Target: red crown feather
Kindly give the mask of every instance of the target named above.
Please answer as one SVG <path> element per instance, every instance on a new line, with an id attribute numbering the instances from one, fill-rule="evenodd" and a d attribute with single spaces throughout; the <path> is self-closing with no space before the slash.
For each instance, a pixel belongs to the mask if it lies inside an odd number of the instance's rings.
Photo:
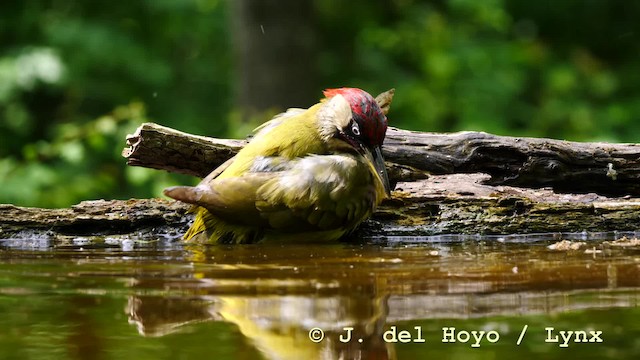
<path id="1" fill-rule="evenodd" d="M 327 89 L 323 91 L 324 97 L 330 98 L 341 94 L 349 103 L 353 113 L 361 128 L 364 132 L 365 139 L 372 145 L 381 145 L 384 139 L 387 127 L 387 121 L 386 117 L 380 108 L 377 102 L 369 93 L 357 88 L 344 88 Z"/>

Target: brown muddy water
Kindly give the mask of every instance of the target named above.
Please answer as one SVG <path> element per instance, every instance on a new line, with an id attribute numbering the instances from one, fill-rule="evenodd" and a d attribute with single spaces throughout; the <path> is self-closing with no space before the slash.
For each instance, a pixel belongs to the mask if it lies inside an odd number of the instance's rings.
<path id="1" fill-rule="evenodd" d="M 365 244 L 262 244 L 246 246 L 188 247 L 170 239 L 152 241 L 106 238 L 29 239 L 0 239 L 0 359 L 473 359 L 640 359 L 640 244 L 631 240 L 636 234 L 585 234 L 563 235 L 526 236 L 391 238 Z M 549 246 L 565 238 L 574 241 L 563 249 L 551 250 Z"/>

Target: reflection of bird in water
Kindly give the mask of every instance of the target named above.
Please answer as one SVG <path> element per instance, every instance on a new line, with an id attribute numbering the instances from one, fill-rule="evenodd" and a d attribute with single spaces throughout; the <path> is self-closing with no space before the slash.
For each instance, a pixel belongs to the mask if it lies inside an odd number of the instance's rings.
<path id="1" fill-rule="evenodd" d="M 360 294 L 356 296 L 324 297 L 280 296 L 254 297 L 223 297 L 223 303 L 217 311 L 222 318 L 237 325 L 244 336 L 250 339 L 267 359 L 395 359 L 394 347 L 382 340 L 386 317 L 386 297 L 376 298 Z M 309 330 L 316 327 L 324 330 L 324 339 L 316 344 L 309 339 Z M 345 327 L 353 327 L 352 337 L 348 343 L 340 342 L 340 336 L 346 339 Z"/>
<path id="2" fill-rule="evenodd" d="M 371 294 L 361 293 L 355 296 L 307 297 L 303 296 L 283 296 L 271 295 L 251 297 L 233 296 L 213 296 L 198 300 L 178 297 L 171 299 L 153 296 L 131 297 L 128 303 L 129 322 L 136 324 L 140 333 L 145 336 L 163 336 L 180 330 L 184 325 L 204 321 L 224 320 L 237 325 L 241 333 L 268 359 L 396 359 L 393 345 L 385 343 L 382 339 L 387 311 L 386 297 L 373 298 Z M 309 330 L 317 326 L 325 331 L 325 338 L 319 343 L 312 342 L 309 337 Z M 347 335 L 343 327 L 354 327 L 352 339 L 347 343 L 340 342 L 340 337 Z"/>
<path id="3" fill-rule="evenodd" d="M 254 137 L 236 156 L 211 173 L 198 186 L 176 186 L 165 190 L 166 196 L 195 205 L 196 219 L 183 238 L 197 242 L 220 243 L 249 243 L 264 239 L 319 240 L 335 240 L 350 232 L 371 215 L 378 205 L 389 193 L 390 189 L 381 148 L 387 129 L 386 106 L 382 106 L 369 94 L 357 88 L 343 88 L 324 91 L 326 98 L 308 109 L 291 109 L 259 127 Z M 392 92 L 382 94 L 389 102 Z"/>
<path id="4" fill-rule="evenodd" d="M 146 289 L 160 287 L 165 290 L 178 289 L 182 295 L 174 298 L 161 296 L 136 296 L 130 298 L 127 310 L 130 322 L 136 324 L 141 334 L 147 336 L 159 336 L 178 331 L 185 325 L 207 321 L 225 321 L 236 325 L 241 333 L 268 359 L 395 359 L 395 345 L 386 343 L 382 339 L 388 313 L 388 284 L 385 276 L 372 278 L 368 270 L 366 278 L 373 281 L 363 282 L 357 271 L 344 282 L 333 280 L 337 275 L 323 269 L 318 273 L 311 272 L 300 278 L 283 277 L 280 261 L 282 245 L 260 246 L 260 252 L 253 246 L 241 247 L 192 245 L 187 246 L 188 259 L 203 267 L 203 272 L 184 269 L 165 280 L 149 278 L 138 279 L 131 286 Z M 288 245 L 287 258 L 308 254 L 308 247 L 303 245 Z M 311 342 L 308 332 L 315 327 L 323 329 L 326 337 L 319 343 Z M 340 336 L 346 336 L 345 327 L 353 327 L 352 338 L 348 343 L 340 342 Z M 360 256 L 351 257 L 341 252 L 336 261 L 346 264 Z M 343 246 L 322 246 L 328 254 Z M 330 281 L 331 286 L 323 287 L 325 281 Z M 184 291 L 190 291 L 190 296 L 184 296 Z M 209 259 L 216 259 L 217 263 L 212 264 Z M 257 257 L 247 262 L 253 256 Z"/>

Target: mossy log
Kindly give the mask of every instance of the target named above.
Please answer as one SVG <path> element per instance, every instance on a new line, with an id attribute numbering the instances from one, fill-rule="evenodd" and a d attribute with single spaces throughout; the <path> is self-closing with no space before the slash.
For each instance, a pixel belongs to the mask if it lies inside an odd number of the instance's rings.
<path id="1" fill-rule="evenodd" d="M 549 188 L 537 189 L 485 184 L 491 177 L 485 174 L 453 174 L 449 175 L 433 175 L 427 179 L 410 182 L 398 183 L 391 199 L 385 202 L 373 218 L 366 230 L 385 236 L 397 235 L 480 234 L 504 234 L 598 232 L 633 231 L 640 229 L 640 199 L 632 198 L 611 198 L 593 193 L 583 194 L 570 194 L 558 193 Z"/>
<path id="2" fill-rule="evenodd" d="M 640 228 L 640 199 L 628 198 L 613 199 L 594 194 L 561 194 L 548 189 L 531 189 L 482 184 L 490 176 L 482 174 L 455 174 L 451 175 L 433 175 L 423 180 L 398 183 L 391 199 L 385 201 L 372 218 L 361 226 L 354 238 L 383 238 L 393 236 L 419 236 L 449 234 L 499 234 L 556 233 L 634 231 Z M 86 201 L 67 209 L 42 209 L 18 207 L 11 205 L 0 205 L 0 238 L 13 238 L 99 236 L 133 236 L 137 239 L 165 237 L 177 238 L 185 231 L 191 218 L 186 204 L 160 199 Z"/>
<path id="3" fill-rule="evenodd" d="M 187 227 L 189 220 L 187 213 L 189 206 L 178 202 L 159 199 L 133 199 L 129 200 L 103 200 L 85 201 L 69 208 L 57 209 L 49 209 L 22 207 L 6 204 L 0 204 L 0 239 L 5 238 L 23 239 L 36 241 L 43 238 L 50 238 L 86 236 L 128 236 L 132 235 L 138 238 L 155 238 L 159 236 L 178 237 Z"/>

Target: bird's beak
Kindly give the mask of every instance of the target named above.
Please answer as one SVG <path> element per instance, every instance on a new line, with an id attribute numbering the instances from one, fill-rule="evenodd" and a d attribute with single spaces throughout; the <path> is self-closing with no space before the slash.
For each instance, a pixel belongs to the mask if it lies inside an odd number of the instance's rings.
<path id="1" fill-rule="evenodd" d="M 385 165 L 384 159 L 382 155 L 381 149 L 378 145 L 374 149 L 372 156 L 373 156 L 373 160 L 374 166 L 383 183 L 387 196 L 390 196 L 391 189 Z"/>

